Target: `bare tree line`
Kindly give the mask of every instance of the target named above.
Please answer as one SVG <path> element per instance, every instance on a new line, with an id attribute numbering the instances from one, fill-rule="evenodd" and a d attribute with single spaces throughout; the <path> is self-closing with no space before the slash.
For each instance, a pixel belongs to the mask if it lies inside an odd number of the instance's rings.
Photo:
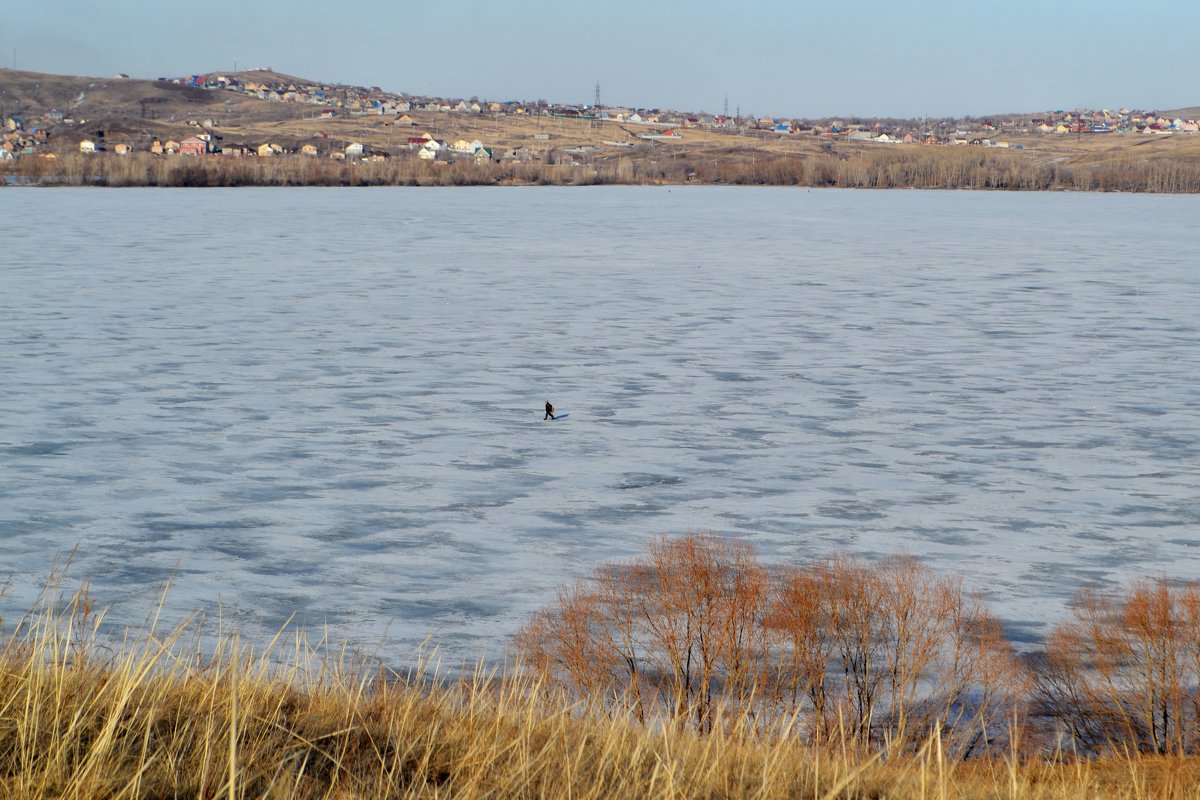
<path id="1" fill-rule="evenodd" d="M 894 148 L 839 157 L 812 158 L 782 157 L 697 166 L 695 178 L 719 183 L 874 188 L 1114 191 L 1173 193 L 1192 193 L 1200 191 L 1200 165 L 1168 160 L 1137 160 L 1129 158 L 1084 165 L 1037 161 L 1019 153 L 969 147 L 940 148 Z"/>
<path id="2" fill-rule="evenodd" d="M 119 156 L 112 154 L 67 154 L 54 159 L 24 157 L 6 168 L 19 182 L 70 185 L 135 186 L 374 186 L 671 184 L 694 182 L 739 185 L 775 185 L 809 187 L 1108 191 L 1172 193 L 1200 193 L 1200 165 L 1182 161 L 1121 159 L 1085 165 L 1038 161 L 1025 154 L 973 147 L 921 148 L 896 147 L 846 155 L 827 153 L 819 155 L 708 154 L 698 151 L 655 152 L 657 158 L 642 154 L 604 159 L 591 164 L 573 165 L 569 156 L 548 155 L 544 161 L 459 162 L 435 163 L 411 157 L 338 161 L 294 155 L 262 158 Z"/>
<path id="3" fill-rule="evenodd" d="M 1019 655 L 979 595 L 964 591 L 961 578 L 940 576 L 911 557 L 897 556 L 875 563 L 840 557 L 767 570 L 747 543 L 702 535 L 657 540 L 630 562 L 601 566 L 590 576 L 560 590 L 554 602 L 535 613 L 514 639 L 523 667 L 560 692 L 648 725 L 665 724 L 702 732 L 786 730 L 808 743 L 890 753 L 914 752 L 936 736 L 950 756 L 960 758 L 1002 753 L 1019 746 L 1029 752 L 1185 754 L 1200 751 L 1200 584 L 1141 581 L 1113 593 L 1085 590 L 1039 652 Z"/>

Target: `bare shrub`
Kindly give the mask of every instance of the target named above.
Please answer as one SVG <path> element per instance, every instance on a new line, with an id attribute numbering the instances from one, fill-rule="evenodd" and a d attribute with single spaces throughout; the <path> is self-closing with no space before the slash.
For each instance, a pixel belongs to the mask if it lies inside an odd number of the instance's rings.
<path id="1" fill-rule="evenodd" d="M 936 733 L 951 753 L 964 757 L 1002 744 L 1022 698 L 1023 673 L 999 627 L 978 598 L 965 593 L 958 578 L 942 578 L 911 558 L 897 557 L 876 565 L 844 558 L 768 573 L 747 543 L 708 536 L 690 535 L 654 541 L 643 555 L 629 563 L 603 566 L 588 579 L 560 592 L 555 603 L 536 613 L 515 641 L 524 663 L 549 684 L 643 721 L 659 716 L 706 734 L 717 729 L 723 719 L 762 730 L 789 719 L 801 722 L 793 731 L 813 742 L 913 751 Z"/>
<path id="2" fill-rule="evenodd" d="M 892 750 L 912 749 L 936 730 L 950 749 L 966 757 L 1006 736 L 1023 693 L 1023 673 L 999 626 L 978 597 L 964 593 L 960 577 L 943 578 L 910 557 L 897 556 L 878 565 L 842 558 L 804 568 L 784 570 L 765 624 L 780 641 L 784 655 L 777 684 L 788 691 L 789 701 L 805 697 L 813 741 L 850 740 L 864 747 L 885 746 Z"/>
<path id="3" fill-rule="evenodd" d="M 748 704 L 761 683 L 765 650 L 763 632 L 758 623 L 766 596 L 766 575 L 747 544 L 691 535 L 682 539 L 656 541 L 633 563 L 601 567 L 588 582 L 561 591 L 552 607 L 539 611 L 517 635 L 516 646 L 526 664 L 552 684 L 631 712 L 642 721 L 651 707 L 665 712 L 670 719 L 706 732 L 712 730 L 722 706 L 731 702 Z"/>
<path id="4" fill-rule="evenodd" d="M 1131 750 L 1143 753 L 1195 754 L 1200 744 L 1200 702 L 1197 685 L 1200 680 L 1200 582 L 1174 586 L 1165 579 L 1135 581 L 1127 590 L 1111 592 L 1084 590 L 1078 596 L 1069 619 L 1055 628 L 1037 662 L 1035 696 L 1042 712 L 1057 723 L 1069 746 L 1084 753 Z"/>

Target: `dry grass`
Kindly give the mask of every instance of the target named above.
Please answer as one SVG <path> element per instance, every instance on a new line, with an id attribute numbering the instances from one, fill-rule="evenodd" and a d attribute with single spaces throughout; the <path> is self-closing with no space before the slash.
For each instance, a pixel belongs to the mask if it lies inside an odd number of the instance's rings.
<path id="1" fill-rule="evenodd" d="M 861 754 L 844 743 L 819 750 L 803 746 L 784 729 L 755 737 L 740 735 L 738 724 L 717 725 L 715 734 L 698 735 L 655 723 L 644 727 L 587 707 L 569 707 L 532 684 L 479 674 L 450 682 L 419 675 L 401 680 L 338 650 L 288 633 L 255 653 L 230 632 L 207 638 L 198 620 L 161 635 L 153 627 L 114 645 L 98 635 L 99 619 L 84 592 L 43 604 L 15 627 L 0 654 L 0 798 L 72 797 L 341 798 L 537 797 L 542 798 L 883 798 L 1200 798 L 1200 761 L 1180 758 L 1142 758 L 1087 761 L 1018 758 L 1016 754 L 966 762 L 950 761 L 935 737 L 913 755 L 888 760 Z"/>

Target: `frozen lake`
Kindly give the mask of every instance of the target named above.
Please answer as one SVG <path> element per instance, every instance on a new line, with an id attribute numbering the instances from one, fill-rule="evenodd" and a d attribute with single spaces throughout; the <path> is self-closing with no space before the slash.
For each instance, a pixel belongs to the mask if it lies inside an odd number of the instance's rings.
<path id="1" fill-rule="evenodd" d="M 273 630 L 292 614 L 402 663 L 429 636 L 451 661 L 501 655 L 509 634 L 559 586 L 606 560 L 634 555 L 650 537 L 696 530 L 749 539 L 771 563 L 848 552 L 869 557 L 905 550 L 983 590 L 1018 639 L 1038 638 L 1080 585 L 1146 575 L 1200 578 L 1200 197 L 617 187 L 505 189 L 0 190 L 0 540 L 11 587 L 0 606 L 7 621 L 29 605 L 56 557 L 78 548 L 71 571 L 120 622 L 140 622 L 171 575 L 170 615 L 222 606 L 251 630 Z M 545 399 L 572 415 L 560 423 L 541 422 Z"/>

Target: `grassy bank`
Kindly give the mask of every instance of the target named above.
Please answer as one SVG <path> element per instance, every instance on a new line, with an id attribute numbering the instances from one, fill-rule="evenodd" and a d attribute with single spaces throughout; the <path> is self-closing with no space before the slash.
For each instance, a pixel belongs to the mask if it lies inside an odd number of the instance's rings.
<path id="1" fill-rule="evenodd" d="M 34 185 L 191 187 L 198 186 L 383 186 L 673 184 L 694 183 L 807 187 L 1107 191 L 1166 193 L 1200 193 L 1200 162 L 1190 158 L 1139 158 L 1125 153 L 1083 162 L 1033 158 L 1029 153 L 968 147 L 875 147 L 841 153 L 799 154 L 756 153 L 751 155 L 703 151 L 655 152 L 605 158 L 578 165 L 551 162 L 433 163 L 408 155 L 368 162 L 338 161 L 293 155 L 264 158 L 196 157 L 65 153 L 53 159 L 28 156 L 3 168 L 18 183 Z"/>
<path id="2" fill-rule="evenodd" d="M 469 674 L 464 680 L 431 681 L 423 675 L 402 679 L 337 649 L 288 632 L 257 653 L 241 643 L 236 632 L 205 636 L 199 620 L 164 634 L 149 628 L 116 644 L 97 635 L 98 618 L 84 593 L 47 602 L 9 630 L 0 658 L 0 797 L 189 797 L 348 798 L 410 797 L 935 798 L 1200 798 L 1200 763 L 1193 759 L 1137 756 L 1074 761 L 1060 756 L 1025 757 L 1015 741 L 1009 753 L 984 759 L 951 760 L 936 737 L 908 755 L 886 759 L 857 752 L 845 738 L 821 748 L 805 747 L 786 727 L 746 735 L 746 727 L 726 720 L 706 736 L 654 722 L 643 727 L 597 709 L 569 705 L 537 684 Z"/>

